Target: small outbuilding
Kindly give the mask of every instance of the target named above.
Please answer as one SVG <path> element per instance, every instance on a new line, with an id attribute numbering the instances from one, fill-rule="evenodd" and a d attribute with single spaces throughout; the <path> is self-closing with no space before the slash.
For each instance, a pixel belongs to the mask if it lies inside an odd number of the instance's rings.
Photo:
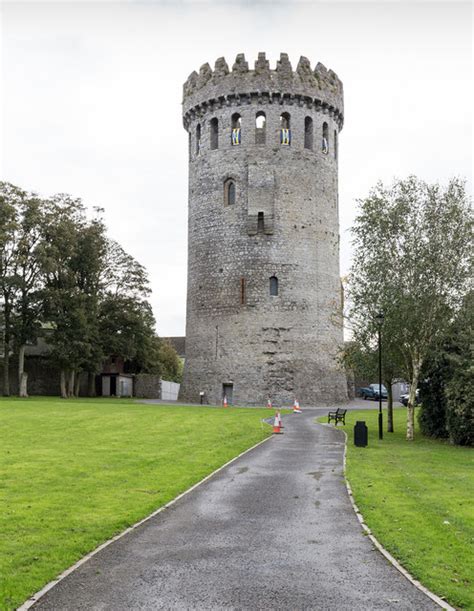
<path id="1" fill-rule="evenodd" d="M 101 392 L 102 396 L 119 397 L 133 397 L 133 375 L 121 373 L 101 373 Z"/>

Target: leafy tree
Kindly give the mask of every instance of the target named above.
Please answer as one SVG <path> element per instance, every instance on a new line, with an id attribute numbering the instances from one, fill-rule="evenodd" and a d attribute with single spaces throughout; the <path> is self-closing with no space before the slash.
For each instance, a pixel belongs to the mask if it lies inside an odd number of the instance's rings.
<path id="1" fill-rule="evenodd" d="M 13 346 L 18 350 L 20 395 L 27 396 L 27 375 L 24 369 L 25 346 L 36 339 L 42 322 L 52 327 L 48 339 L 52 349 L 51 357 L 60 368 L 61 396 L 68 397 L 78 394 L 81 373 L 86 371 L 89 376 L 89 392 L 93 392 L 95 375 L 105 357 L 120 353 L 127 361 L 127 366 L 136 371 L 160 372 L 160 345 L 154 330 L 155 322 L 148 299 L 150 291 L 146 270 L 117 243 L 107 238 L 100 208 L 92 220 L 88 219 L 80 199 L 62 193 L 45 201 L 9 183 L 0 183 L 0 291 L 4 393 L 9 394 L 9 362 Z"/>
<path id="2" fill-rule="evenodd" d="M 444 188 L 437 184 L 428 184 L 412 176 L 405 180 L 396 180 L 389 188 L 379 183 L 365 199 L 359 201 L 360 210 L 353 228 L 355 252 L 350 281 L 351 313 L 359 325 L 364 325 L 374 333 L 373 322 L 378 311 L 383 310 L 385 317 L 383 329 L 384 343 L 388 341 L 399 350 L 404 372 L 411 385 L 407 411 L 407 440 L 413 440 L 415 395 L 421 369 L 433 346 L 439 341 L 459 307 L 472 274 L 472 213 L 462 180 L 454 179 Z"/>
<path id="3" fill-rule="evenodd" d="M 130 255 L 115 241 L 111 239 L 107 239 L 100 279 L 101 287 L 102 291 L 109 296 L 131 297 L 139 299 L 145 299 L 149 296 L 151 292 L 147 273 L 145 268 Z"/>
<path id="4" fill-rule="evenodd" d="M 91 310 L 93 304 L 88 291 L 94 281 L 91 277 L 98 263 L 91 260 L 97 255 L 96 251 L 88 253 L 89 242 L 87 236 L 90 229 L 86 220 L 83 206 L 80 200 L 60 193 L 48 202 L 45 227 L 45 240 L 41 255 L 45 284 L 43 292 L 45 314 L 46 318 L 53 326 L 53 332 L 50 337 L 52 348 L 52 358 L 60 368 L 61 397 L 67 398 L 74 395 L 77 389 L 76 376 L 84 364 L 92 358 L 93 332 L 90 324 L 93 317 Z"/>
<path id="5" fill-rule="evenodd" d="M 25 192 L 9 183 L 1 182 L 0 187 L 0 287 L 2 303 L 2 324 L 3 328 L 2 339 L 3 365 L 3 394 L 7 397 L 10 393 L 9 368 L 12 337 L 12 314 L 14 297 L 16 292 L 15 278 L 16 274 L 16 259 L 15 255 L 16 245 L 16 236 L 18 228 L 18 219 L 17 204 L 26 196 Z"/>
<path id="6" fill-rule="evenodd" d="M 36 339 L 39 326 L 40 306 L 39 294 L 40 282 L 40 268 L 37 252 L 42 239 L 43 218 L 41 200 L 34 194 L 29 193 L 9 183 L 0 182 L 0 283 L 3 306 L 3 314 L 4 342 L 3 346 L 4 360 L 4 394 L 9 395 L 9 370 L 10 352 L 14 346 L 18 353 L 18 375 L 20 396 L 27 396 L 27 375 L 24 369 L 25 344 Z"/>
<path id="7" fill-rule="evenodd" d="M 78 238 L 77 253 L 74 263 L 77 279 L 77 286 L 86 304 L 85 317 L 86 315 L 87 339 L 88 347 L 76 373 L 75 380 L 75 396 L 79 393 L 80 378 L 83 371 L 88 374 L 88 387 L 89 395 L 95 394 L 95 376 L 105 356 L 100 338 L 99 319 L 100 302 L 103 296 L 102 283 L 102 277 L 105 255 L 107 251 L 107 240 L 105 234 L 105 227 L 100 215 L 102 211 L 96 208 L 96 216 L 84 226 Z"/>
<path id="8" fill-rule="evenodd" d="M 28 376 L 25 370 L 25 350 L 27 343 L 36 342 L 40 328 L 41 308 L 40 290 L 42 285 L 41 268 L 38 252 L 41 248 L 43 236 L 43 219 L 42 203 L 40 199 L 34 195 L 30 195 L 20 202 L 18 236 L 16 254 L 17 267 L 16 276 L 16 284 L 17 290 L 13 305 L 13 334 L 18 354 L 18 368 L 19 396 L 24 397 L 28 395 L 27 388 L 27 380 Z"/>
<path id="9" fill-rule="evenodd" d="M 137 371 L 154 371 L 159 369 L 158 348 L 154 342 L 154 328 L 155 322 L 150 305 L 146 299 L 150 292 L 146 270 L 117 243 L 107 238 L 99 209 L 93 221 L 87 220 L 81 201 L 66 195 L 58 195 L 50 201 L 49 223 L 43 256 L 46 284 L 45 291 L 48 319 L 55 324 L 51 341 L 53 348 L 52 356 L 61 368 L 61 394 L 65 397 L 78 394 L 81 372 L 87 372 L 89 377 L 89 393 L 94 394 L 94 377 L 105 357 L 120 354 L 128 363 L 128 367 Z"/>
<path id="10" fill-rule="evenodd" d="M 161 341 L 159 351 L 159 358 L 162 368 L 161 377 L 166 380 L 177 382 L 181 382 L 182 365 L 181 361 L 174 347 L 167 341 Z"/>
<path id="11" fill-rule="evenodd" d="M 102 349 L 105 355 L 120 355 L 128 362 L 127 367 L 128 371 L 134 373 L 144 372 L 151 373 L 160 373 L 158 346 L 155 339 L 154 327 L 155 323 L 150 304 L 146 301 L 131 296 L 108 295 L 101 301 L 99 311 L 99 327 Z"/>
<path id="12" fill-rule="evenodd" d="M 127 370 L 134 373 L 144 372 L 151 373 L 160 373 L 159 348 L 155 334 L 155 321 L 150 304 L 147 300 L 150 290 L 146 269 L 113 240 L 107 239 L 105 253 L 101 273 L 101 296 L 99 308 L 100 343 L 103 353 L 108 356 L 119 355 L 125 359 Z"/>

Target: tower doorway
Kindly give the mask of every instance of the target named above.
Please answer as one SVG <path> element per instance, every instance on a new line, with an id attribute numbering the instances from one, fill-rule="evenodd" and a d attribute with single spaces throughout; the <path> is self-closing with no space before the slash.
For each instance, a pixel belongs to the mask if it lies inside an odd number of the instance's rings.
<path id="1" fill-rule="evenodd" d="M 222 396 L 222 400 L 223 400 L 225 395 L 228 405 L 233 405 L 233 383 L 224 383 L 223 386 Z"/>

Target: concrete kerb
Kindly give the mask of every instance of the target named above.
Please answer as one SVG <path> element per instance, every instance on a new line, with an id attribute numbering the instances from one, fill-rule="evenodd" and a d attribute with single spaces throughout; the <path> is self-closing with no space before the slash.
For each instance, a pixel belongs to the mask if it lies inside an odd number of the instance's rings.
<path id="1" fill-rule="evenodd" d="M 35 604 L 51 589 L 83 564 L 102 550 L 123 537 L 162 512 L 173 505 L 182 498 L 213 477 L 218 473 L 243 456 L 274 437 L 270 435 L 259 442 L 233 458 L 182 493 L 161 507 L 115 536 L 106 541 L 87 554 L 47 584 L 41 589 L 26 600 L 21 606 L 17 608 L 17 611 L 25 611 L 31 608 Z"/>
<path id="2" fill-rule="evenodd" d="M 371 532 L 370 528 L 366 524 L 363 516 L 354 500 L 352 490 L 346 474 L 346 461 L 348 437 L 346 431 L 340 430 L 344 434 L 345 440 L 344 444 L 343 465 L 343 470 L 345 483 L 351 504 L 361 526 L 373 544 L 388 561 L 409 581 L 416 587 L 437 604 L 446 611 L 456 611 L 456 609 L 443 600 L 438 596 L 430 591 L 417 580 L 389 553 Z M 328 427 L 333 425 L 325 423 L 317 423 Z"/>

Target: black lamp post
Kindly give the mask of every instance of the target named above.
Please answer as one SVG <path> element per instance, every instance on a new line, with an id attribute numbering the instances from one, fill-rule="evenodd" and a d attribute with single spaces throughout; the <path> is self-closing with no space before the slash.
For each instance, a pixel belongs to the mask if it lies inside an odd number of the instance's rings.
<path id="1" fill-rule="evenodd" d="M 379 412 L 378 419 L 379 439 L 382 440 L 383 438 L 383 427 L 382 404 L 382 357 L 381 334 L 381 328 L 383 324 L 384 320 L 384 315 L 381 310 L 375 317 L 378 330 L 378 349 L 379 371 Z"/>

